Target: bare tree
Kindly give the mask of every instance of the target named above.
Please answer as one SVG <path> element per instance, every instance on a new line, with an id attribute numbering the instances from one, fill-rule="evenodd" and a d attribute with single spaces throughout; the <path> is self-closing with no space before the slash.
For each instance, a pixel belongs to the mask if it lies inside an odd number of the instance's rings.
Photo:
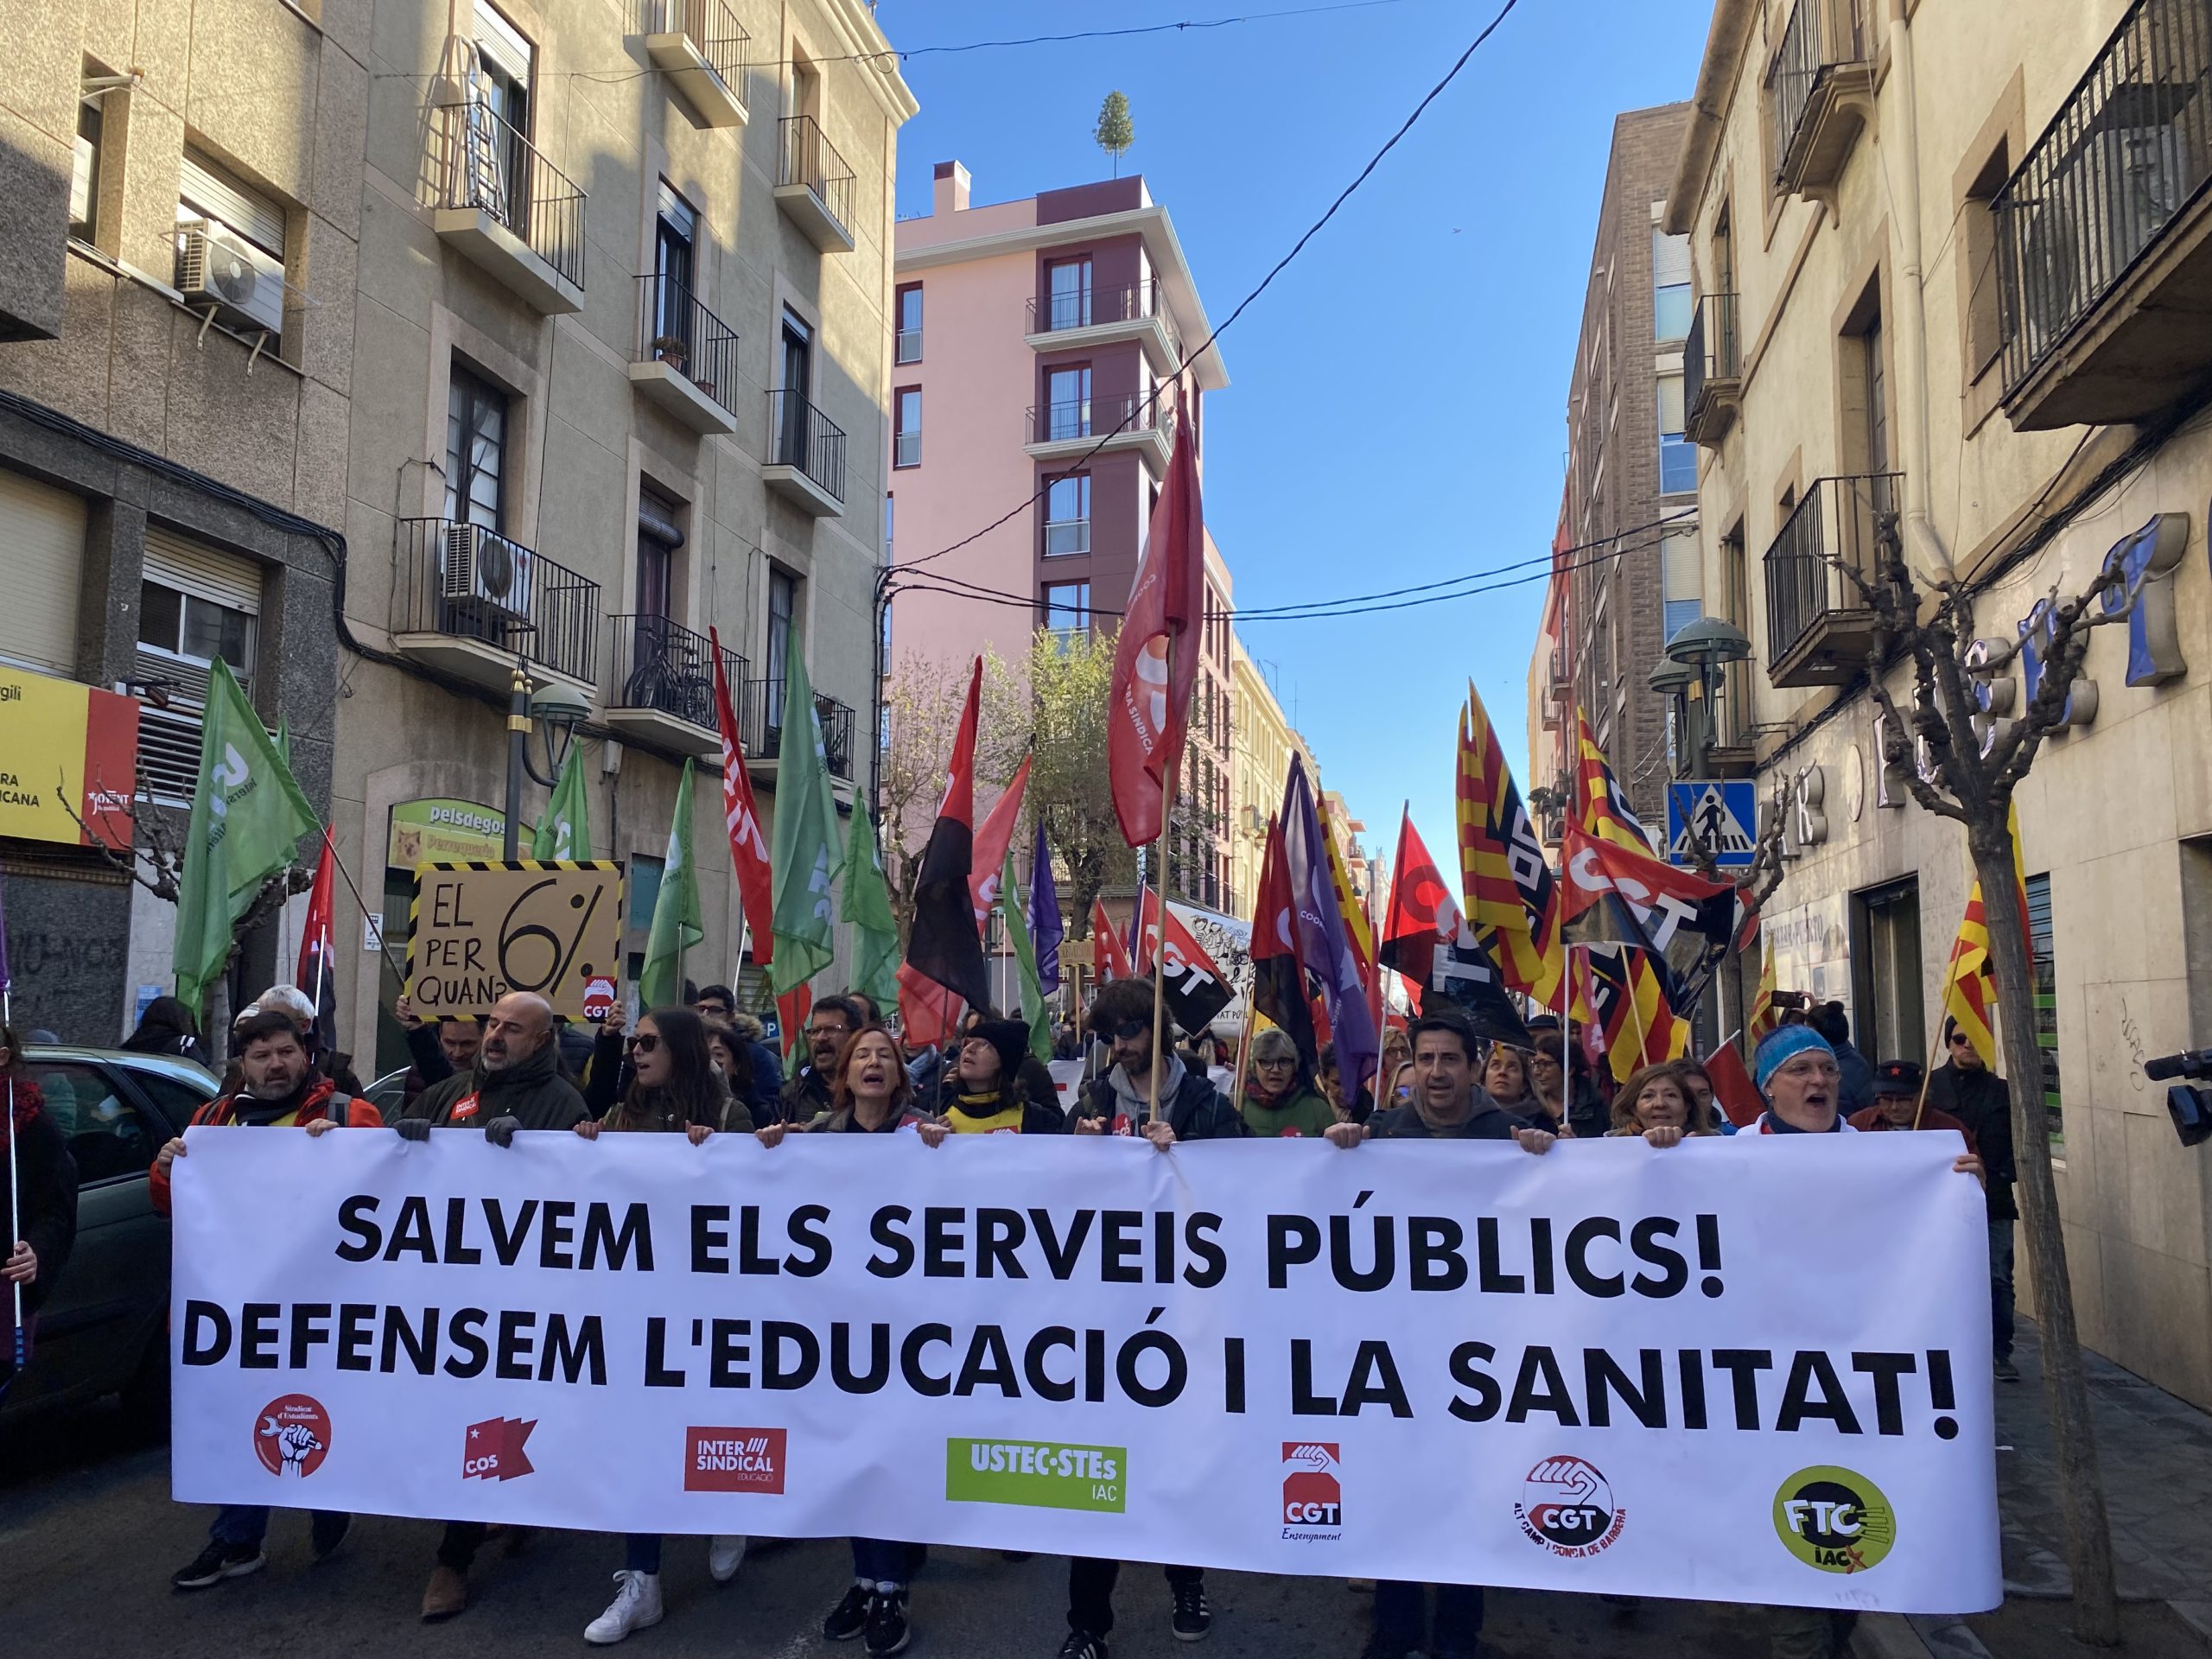
<path id="1" fill-rule="evenodd" d="M 887 729 L 880 784 L 880 835 L 895 917 L 903 934 L 910 925 L 920 855 L 945 793 L 946 772 L 972 669 L 971 664 L 908 653 L 887 678 L 884 700 Z M 977 811 L 987 811 L 996 791 L 1012 775 L 1028 745 L 1030 723 L 1026 690 L 1007 664 L 988 650 L 979 710 L 976 761 Z"/>
<path id="2" fill-rule="evenodd" d="M 2130 593 L 2121 544 L 2080 590 L 2046 592 L 2039 634 L 2040 679 L 2015 718 L 1984 707 L 1986 677 L 2011 666 L 2020 648 L 2015 641 L 1976 639 L 1974 589 L 1948 575 L 1924 596 L 1906 561 L 1894 512 L 1878 515 L 1874 569 L 1837 562 L 1877 617 L 1866 670 L 1870 690 L 1884 716 L 1882 762 L 1923 809 L 1961 824 L 1983 895 L 2010 1090 L 2022 1217 L 2043 1332 L 2044 1391 L 2053 1432 L 2075 1599 L 2075 1635 L 2090 1645 L 2116 1645 L 2120 1636 L 2111 1541 L 2056 1197 L 2032 1006 L 2032 980 L 2026 919 L 2017 902 L 2011 802 L 2048 736 L 2069 721 L 2069 705 L 2095 628 L 2126 620 L 2127 606 L 2103 604 L 2107 594 Z M 1910 668 L 1911 709 L 1901 709 L 1885 676 L 1901 663 Z"/>

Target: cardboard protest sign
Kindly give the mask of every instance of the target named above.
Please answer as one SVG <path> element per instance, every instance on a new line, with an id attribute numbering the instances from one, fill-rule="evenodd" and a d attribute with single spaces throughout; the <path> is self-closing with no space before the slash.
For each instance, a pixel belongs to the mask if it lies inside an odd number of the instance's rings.
<path id="1" fill-rule="evenodd" d="M 421 865 L 410 911 L 407 992 L 423 1019 L 481 1014 L 512 990 L 543 995 L 556 1015 L 585 1020 L 612 1003 L 610 980 L 618 973 L 622 912 L 621 867 L 614 861 L 475 861 Z"/>

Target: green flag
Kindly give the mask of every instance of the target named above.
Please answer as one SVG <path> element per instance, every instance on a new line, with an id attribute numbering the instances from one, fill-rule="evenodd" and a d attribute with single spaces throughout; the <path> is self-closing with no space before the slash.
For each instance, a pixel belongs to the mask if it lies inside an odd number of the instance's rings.
<path id="1" fill-rule="evenodd" d="M 278 726 L 273 738 L 278 755 L 286 767 L 289 769 L 291 760 L 290 737 L 286 711 L 280 709 Z"/>
<path id="2" fill-rule="evenodd" d="M 188 822 L 178 899 L 173 957 L 177 996 L 197 1013 L 203 1009 L 207 994 L 229 957 L 235 926 L 269 879 L 291 864 L 300 836 L 321 828 L 315 813 L 226 663 L 218 658 L 211 671 L 204 710 L 200 774 Z"/>
<path id="3" fill-rule="evenodd" d="M 588 798 L 581 757 L 581 745 L 572 744 L 546 810 L 534 830 L 531 857 L 540 860 L 589 861 L 592 857 Z"/>
<path id="4" fill-rule="evenodd" d="M 1019 969 L 1020 1008 L 1030 1030 L 1030 1049 L 1036 1058 L 1045 1063 L 1052 1059 L 1052 1032 L 1044 995 L 1033 941 L 1027 924 L 1025 904 L 1016 881 L 1012 853 L 1009 849 L 1004 867 L 999 897 L 1005 926 Z"/>
<path id="5" fill-rule="evenodd" d="M 817 714 L 794 621 L 788 638 L 771 849 L 773 877 L 773 958 L 768 969 L 774 994 L 784 995 L 829 965 L 834 955 L 832 880 L 840 859 L 836 828 L 836 816 Z"/>
<path id="6" fill-rule="evenodd" d="M 639 984 L 640 1007 L 644 1011 L 680 1003 L 683 998 L 684 951 L 703 939 L 692 837 L 693 762 L 687 757 L 680 777 L 672 824 L 649 932 Z"/>
<path id="7" fill-rule="evenodd" d="M 856 810 L 845 847 L 840 918 L 856 929 L 857 959 L 852 985 L 887 1008 L 895 1007 L 898 997 L 897 967 L 902 955 L 871 816 L 864 810 Z"/>

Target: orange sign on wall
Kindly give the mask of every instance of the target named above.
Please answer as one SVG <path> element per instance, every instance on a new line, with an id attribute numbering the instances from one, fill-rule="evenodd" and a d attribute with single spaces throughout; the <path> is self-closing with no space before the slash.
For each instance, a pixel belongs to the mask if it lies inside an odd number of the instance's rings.
<path id="1" fill-rule="evenodd" d="M 76 683 L 0 664 L 0 836 L 81 845 L 101 843 L 122 851 L 131 845 L 132 826 L 129 813 L 136 784 L 139 710 L 136 699 Z"/>

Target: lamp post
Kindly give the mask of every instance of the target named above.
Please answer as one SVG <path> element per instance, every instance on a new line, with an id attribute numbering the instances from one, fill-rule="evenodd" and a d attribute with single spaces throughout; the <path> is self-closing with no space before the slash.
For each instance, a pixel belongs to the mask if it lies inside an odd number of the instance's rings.
<path id="1" fill-rule="evenodd" d="M 1691 747 L 1690 777 L 1702 779 L 1707 770 L 1707 752 L 1718 740 L 1717 709 L 1721 673 L 1726 664 L 1749 658 L 1752 647 L 1748 635 L 1733 625 L 1718 618 L 1702 617 L 1679 630 L 1666 645 L 1666 658 L 1686 672 L 1688 701 L 1699 706 L 1694 717 L 1694 731 L 1685 732 Z M 1660 671 L 1654 670 L 1654 684 Z"/>
<path id="2" fill-rule="evenodd" d="M 518 857 L 522 785 L 525 775 L 548 790 L 555 787 L 578 728 L 588 715 L 589 700 L 573 688 L 555 680 L 532 692 L 526 664 L 518 659 L 513 673 L 507 725 L 509 741 L 503 847 L 504 858 L 512 862 Z M 543 724 L 546 771 L 542 775 L 531 759 L 528 742 L 534 720 Z"/>
<path id="3" fill-rule="evenodd" d="M 1688 728 L 1687 695 L 1693 677 L 1688 668 L 1662 658 L 1653 667 L 1648 682 L 1651 690 L 1667 700 L 1670 741 L 1669 747 L 1669 775 L 1695 775 L 1698 767 L 1697 751 Z"/>

